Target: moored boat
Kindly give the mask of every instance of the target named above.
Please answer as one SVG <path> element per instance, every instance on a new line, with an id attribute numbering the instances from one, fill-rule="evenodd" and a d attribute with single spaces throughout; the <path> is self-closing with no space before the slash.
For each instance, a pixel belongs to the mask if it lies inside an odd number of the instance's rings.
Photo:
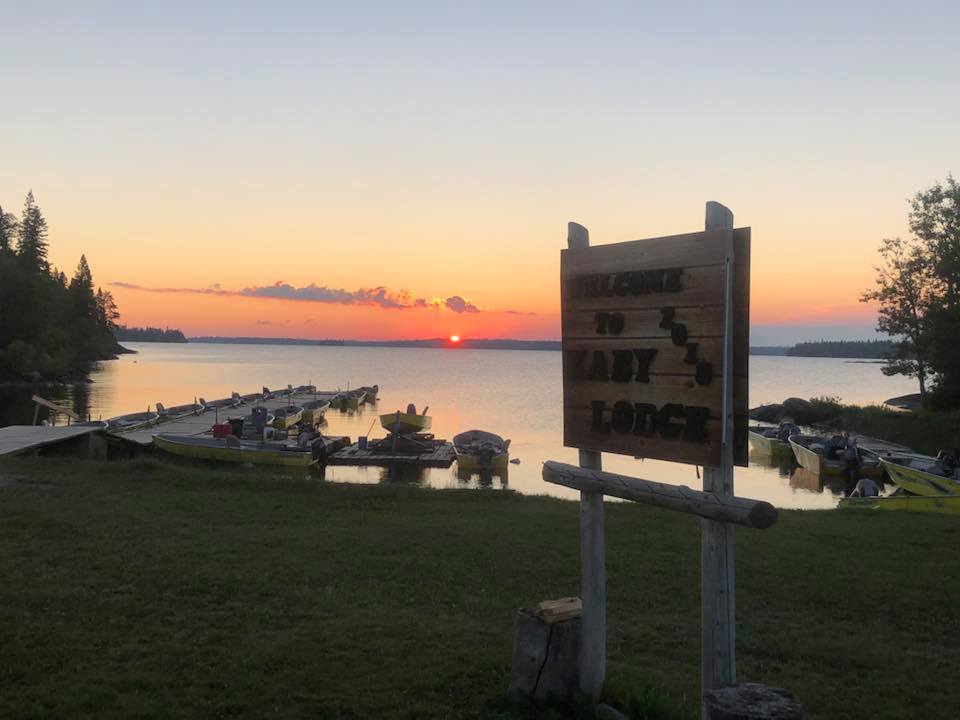
<path id="1" fill-rule="evenodd" d="M 960 495 L 911 495 L 904 493 L 885 497 L 856 497 L 846 498 L 840 501 L 839 508 L 844 509 L 900 510 L 960 515 Z"/>
<path id="2" fill-rule="evenodd" d="M 364 401 L 370 404 L 374 404 L 377 399 L 377 395 L 379 391 L 379 385 L 372 386 L 365 386 L 358 389 L 363 391 L 365 395 Z"/>
<path id="3" fill-rule="evenodd" d="M 944 472 L 935 458 L 927 458 L 920 456 L 900 457 L 894 456 L 880 457 L 882 466 L 896 485 L 908 493 L 919 496 L 960 495 L 960 483 L 956 480 L 945 476 Z"/>
<path id="4" fill-rule="evenodd" d="M 317 425 L 323 418 L 327 409 L 332 405 L 329 400 L 316 400 L 307 402 L 302 405 L 303 412 L 301 422 L 306 425 Z"/>
<path id="5" fill-rule="evenodd" d="M 154 436 L 154 444 L 160 449 L 175 455 L 199 459 L 232 462 L 248 462 L 253 464 L 307 467 L 316 462 L 312 449 L 305 449 L 295 443 L 242 440 L 232 436 L 227 438 L 216 438 L 178 435 L 163 433 Z"/>
<path id="6" fill-rule="evenodd" d="M 783 423 L 779 427 L 763 426 L 749 426 L 748 433 L 750 445 L 756 452 L 772 456 L 790 455 L 793 451 L 789 442 L 789 436 L 800 433 L 799 428 L 791 423 Z"/>
<path id="7" fill-rule="evenodd" d="M 303 408 L 299 406 L 284 406 L 273 411 L 274 417 L 273 426 L 278 429 L 286 429 L 292 427 L 302 420 Z"/>
<path id="8" fill-rule="evenodd" d="M 253 393 L 247 394 L 240 396 L 240 400 L 242 404 L 251 403 L 257 403 L 261 402 L 265 399 L 263 391 L 257 393 Z"/>
<path id="9" fill-rule="evenodd" d="M 499 471 L 508 469 L 510 439 L 505 440 L 496 434 L 478 430 L 470 430 L 457 435 L 452 439 L 458 464 L 458 468 L 466 472 Z"/>
<path id="10" fill-rule="evenodd" d="M 185 404 L 168 408 L 160 402 L 156 403 L 156 410 L 162 420 L 172 420 L 192 415 L 197 415 L 203 412 L 206 407 L 201 398 L 200 402 Z"/>
<path id="11" fill-rule="evenodd" d="M 430 429 L 432 424 L 432 418 L 426 414 L 428 408 L 424 408 L 423 414 L 417 414 L 414 405 L 409 405 L 406 413 L 398 411 L 392 413 L 379 415 L 379 419 L 382 427 L 390 432 L 403 435 L 424 432 Z"/>
<path id="12" fill-rule="evenodd" d="M 228 398 L 223 398 L 212 401 L 206 401 L 204 398 L 200 398 L 200 403 L 204 405 L 207 410 L 234 407 L 242 403 L 241 395 L 234 393 Z"/>
<path id="13" fill-rule="evenodd" d="M 799 465 L 808 470 L 821 476 L 842 476 L 846 470 L 846 461 L 841 452 L 839 457 L 824 458 L 824 450 L 830 439 L 822 436 L 794 435 L 789 438 L 789 442 Z M 857 451 L 860 464 L 857 470 L 857 477 L 880 478 L 884 472 L 878 455 L 864 448 L 857 447 Z"/>
<path id="14" fill-rule="evenodd" d="M 312 393 L 316 392 L 316 386 L 312 385 L 303 385 L 293 388 L 293 393 Z"/>
<path id="15" fill-rule="evenodd" d="M 107 420 L 107 429 L 113 432 L 122 432 L 129 431 L 156 424 L 160 419 L 159 413 L 147 411 L 146 412 L 132 413 L 111 418 Z"/>
<path id="16" fill-rule="evenodd" d="M 362 389 L 358 389 L 347 392 L 341 404 L 341 409 L 351 409 L 356 410 L 364 401 L 366 397 L 366 392 Z"/>

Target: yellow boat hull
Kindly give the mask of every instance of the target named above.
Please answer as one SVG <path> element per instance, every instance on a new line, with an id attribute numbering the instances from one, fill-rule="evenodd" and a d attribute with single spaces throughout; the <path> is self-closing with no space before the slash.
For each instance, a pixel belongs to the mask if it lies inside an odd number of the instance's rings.
<path id="1" fill-rule="evenodd" d="M 466 472 L 478 473 L 482 471 L 502 471 L 508 469 L 509 457 L 509 453 L 502 453 L 504 454 L 494 455 L 487 459 L 481 458 L 475 455 L 465 454 L 457 454 L 458 468 Z"/>
<path id="2" fill-rule="evenodd" d="M 379 416 L 381 425 L 385 430 L 392 432 L 396 429 L 401 433 L 407 434 L 424 432 L 430 429 L 433 420 L 430 416 L 396 412 L 394 413 L 384 414 Z"/>
<path id="3" fill-rule="evenodd" d="M 301 411 L 282 415 L 276 415 L 272 426 L 277 429 L 289 429 L 301 421 L 303 413 L 302 409 Z"/>
<path id="4" fill-rule="evenodd" d="M 960 515 L 960 495 L 934 495 L 920 496 L 896 495 L 896 496 L 873 498 L 848 498 L 841 500 L 839 507 L 845 509 L 898 510 L 921 512 L 930 512 L 942 514 Z"/>
<path id="5" fill-rule="evenodd" d="M 238 462 L 259 465 L 272 465 L 302 467 L 310 467 L 315 461 L 311 452 L 287 451 L 244 447 L 228 447 L 223 439 L 202 444 L 193 444 L 169 439 L 157 434 L 154 438 L 154 444 L 160 449 L 175 455 L 197 459 L 227 462 Z"/>
<path id="6" fill-rule="evenodd" d="M 750 430 L 748 434 L 750 447 L 758 453 L 768 455 L 775 457 L 788 456 L 793 453 L 791 446 L 788 442 L 779 440 L 776 438 L 770 438 Z"/>
<path id="7" fill-rule="evenodd" d="M 881 458 L 881 463 L 892 480 L 905 491 L 917 496 L 939 496 L 960 495 L 960 483 L 950 479 L 912 468 Z"/>

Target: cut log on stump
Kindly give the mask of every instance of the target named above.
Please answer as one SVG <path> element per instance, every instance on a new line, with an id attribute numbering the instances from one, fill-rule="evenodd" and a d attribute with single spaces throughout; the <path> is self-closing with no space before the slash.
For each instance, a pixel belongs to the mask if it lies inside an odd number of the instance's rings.
<path id="1" fill-rule="evenodd" d="M 781 689 L 757 683 L 742 683 L 712 690 L 704 693 L 704 704 L 707 720 L 799 720 L 801 716 L 801 705 L 792 695 Z"/>
<path id="2" fill-rule="evenodd" d="M 580 617 L 565 612 L 562 619 L 542 619 L 529 610 L 522 609 L 517 612 L 513 648 L 511 679 L 507 696 L 514 698 L 528 698 L 537 703 L 552 701 L 561 702 L 573 698 L 577 691 L 579 679 L 579 658 L 581 627 Z"/>

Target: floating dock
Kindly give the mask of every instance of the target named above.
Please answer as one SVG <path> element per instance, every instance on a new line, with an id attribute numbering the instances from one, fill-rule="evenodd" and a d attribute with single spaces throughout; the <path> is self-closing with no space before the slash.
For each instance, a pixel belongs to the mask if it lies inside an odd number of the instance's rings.
<path id="1" fill-rule="evenodd" d="M 455 460 L 455 451 L 452 443 L 440 440 L 435 440 L 431 449 L 420 452 L 394 452 L 378 450 L 369 447 L 360 449 L 358 444 L 354 444 L 335 453 L 328 457 L 326 464 L 330 466 L 384 466 L 407 465 L 428 468 L 449 468 Z"/>
<path id="2" fill-rule="evenodd" d="M 154 436 L 160 433 L 171 433 L 180 435 L 197 436 L 209 433 L 215 422 L 224 422 L 229 418 L 241 417 L 247 415 L 253 406 L 262 406 L 271 411 L 291 405 L 297 405 L 314 400 L 328 400 L 337 395 L 339 391 L 318 391 L 314 392 L 301 392 L 263 400 L 259 400 L 231 407 L 204 410 L 202 413 L 171 420 L 161 421 L 156 424 L 121 433 L 122 437 L 144 445 L 152 444 Z"/>

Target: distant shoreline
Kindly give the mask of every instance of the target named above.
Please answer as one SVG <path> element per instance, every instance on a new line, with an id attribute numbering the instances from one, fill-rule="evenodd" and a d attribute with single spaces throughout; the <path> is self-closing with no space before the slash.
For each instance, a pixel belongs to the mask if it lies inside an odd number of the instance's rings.
<path id="1" fill-rule="evenodd" d="M 525 340 L 505 338 L 482 339 L 478 338 L 467 338 L 455 343 L 446 338 L 395 340 L 365 340 L 290 338 L 235 336 L 197 336 L 187 338 L 186 342 L 193 343 L 338 347 L 377 347 L 402 348 L 512 350 L 559 351 L 563 348 L 560 340 Z M 842 359 L 878 360 L 876 351 L 879 344 L 859 341 L 851 341 L 847 343 L 834 343 L 828 344 L 846 351 L 828 355 L 820 354 L 826 348 L 817 343 L 801 343 L 790 346 L 751 346 L 748 354 L 756 356 L 827 357 Z M 137 340 L 137 342 L 169 342 L 165 340 Z M 857 353 L 862 348 L 868 351 Z"/>

